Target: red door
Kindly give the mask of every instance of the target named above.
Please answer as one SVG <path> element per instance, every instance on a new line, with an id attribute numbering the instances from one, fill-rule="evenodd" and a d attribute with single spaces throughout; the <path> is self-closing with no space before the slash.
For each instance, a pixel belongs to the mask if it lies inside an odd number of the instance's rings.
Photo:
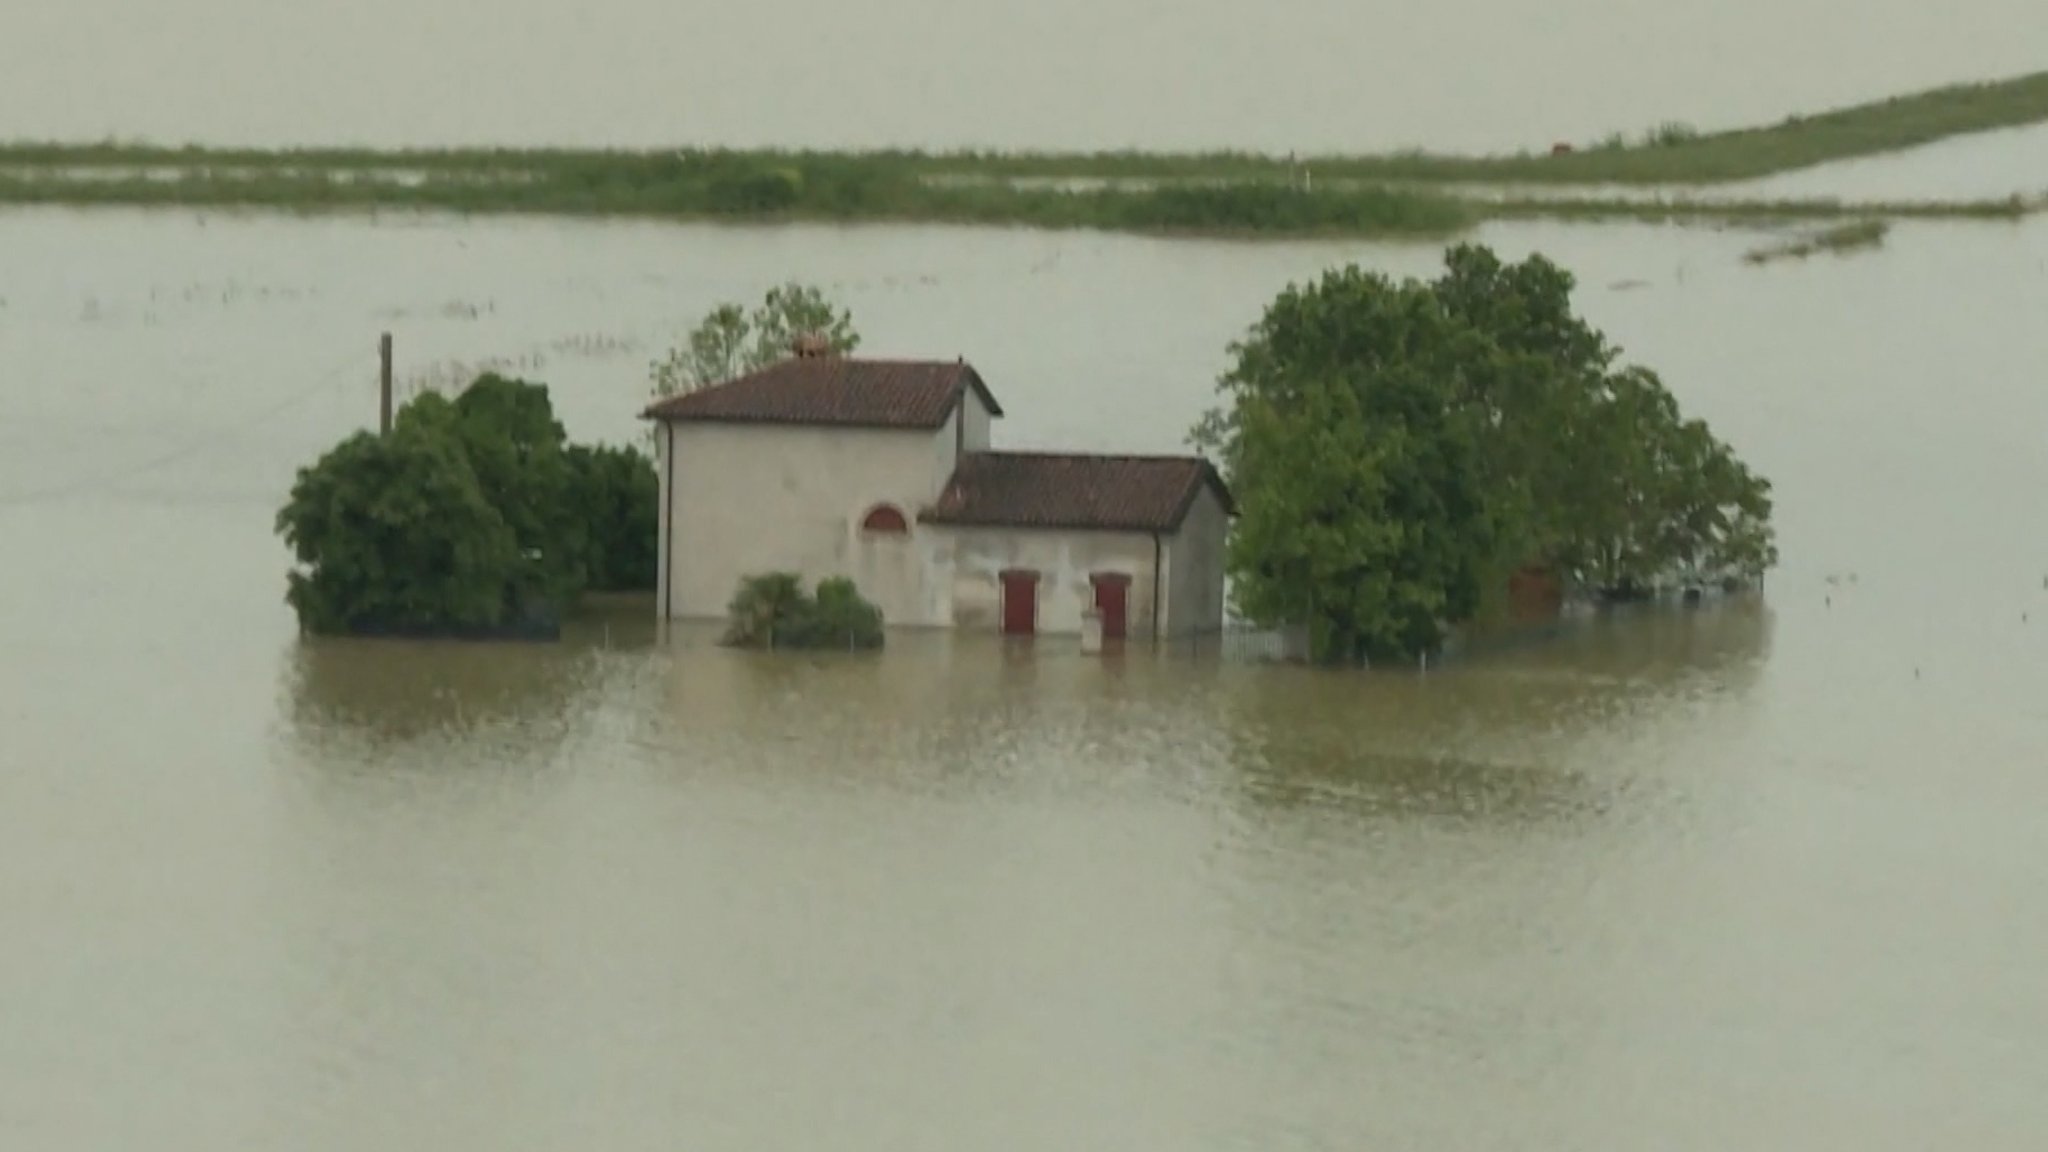
<path id="1" fill-rule="evenodd" d="M 1107 640 L 1125 638 L 1127 631 L 1127 616 L 1129 576 L 1121 574 L 1099 573 L 1091 576 L 1094 592 L 1095 606 L 1100 618 L 1103 638 Z"/>
<path id="2" fill-rule="evenodd" d="M 1008 570 L 1001 573 L 1002 630 L 1005 635 L 1035 635 L 1038 573 L 1030 570 Z"/>

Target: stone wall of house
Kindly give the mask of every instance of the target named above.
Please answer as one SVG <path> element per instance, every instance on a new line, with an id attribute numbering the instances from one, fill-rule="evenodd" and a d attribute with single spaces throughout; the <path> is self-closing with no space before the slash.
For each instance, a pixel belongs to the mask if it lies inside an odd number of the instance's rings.
<path id="1" fill-rule="evenodd" d="M 1216 633 L 1223 627 L 1225 602 L 1224 555 L 1229 518 L 1213 490 L 1205 485 L 1197 496 L 1181 526 L 1167 542 L 1167 605 L 1165 629 L 1172 638 Z"/>
<path id="2" fill-rule="evenodd" d="M 1094 605 L 1093 573 L 1113 573 L 1128 576 L 1127 637 L 1148 638 L 1152 635 L 1154 542 L 1152 535 L 1095 531 L 1047 531 L 992 528 L 950 528 L 938 530 L 946 539 L 934 548 L 941 567 L 950 571 L 950 620 L 958 629 L 996 633 L 1001 629 L 1002 597 L 1000 573 L 1013 568 L 1038 571 L 1037 632 L 1042 635 L 1079 635 L 1082 612 Z"/>
<path id="3" fill-rule="evenodd" d="M 951 421 L 937 431 L 904 431 L 680 421 L 657 434 L 663 449 L 662 588 L 658 609 L 677 619 L 722 617 L 741 577 L 776 570 L 799 572 L 809 584 L 828 576 L 850 576 L 893 624 L 947 624 L 950 589 L 931 550 L 932 535 L 915 524 L 919 511 L 934 499 L 950 473 L 955 434 Z M 885 503 L 900 511 L 910 530 L 901 534 L 868 532 L 860 525 L 871 510 Z M 674 460 L 666 459 L 672 428 Z"/>
<path id="4" fill-rule="evenodd" d="M 964 423 L 961 432 L 964 452 L 988 451 L 991 445 L 992 415 L 972 390 L 966 390 L 963 395 L 963 400 L 956 417 Z"/>

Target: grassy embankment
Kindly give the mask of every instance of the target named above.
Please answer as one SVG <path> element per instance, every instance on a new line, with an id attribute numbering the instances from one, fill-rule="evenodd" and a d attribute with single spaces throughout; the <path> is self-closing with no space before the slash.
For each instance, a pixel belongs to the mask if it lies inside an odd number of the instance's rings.
<path id="1" fill-rule="evenodd" d="M 1942 88 L 1759 127 L 1704 134 L 1668 124 L 1633 142 L 1614 139 L 1566 153 L 1467 157 L 1412 153 L 1296 159 L 1248 154 L 1034 154 L 692 150 L 648 152 L 527 149 L 253 151 L 112 144 L 0 144 L 0 203 L 220 206 L 315 211 L 382 208 L 751 221 L 921 222 L 1227 235 L 1442 236 L 1493 218 L 1773 221 L 1920 217 L 2013 218 L 2048 207 L 2042 198 L 1849 204 L 1825 199 L 1773 201 L 1569 194 L 1572 185 L 1699 186 L 1760 177 L 1832 161 L 1898 151 L 1955 136 L 2048 121 L 2048 72 L 2002 81 Z M 1497 196 L 1460 194 L 1475 184 L 1512 189 Z M 1062 188 L 1060 181 L 1108 183 Z"/>

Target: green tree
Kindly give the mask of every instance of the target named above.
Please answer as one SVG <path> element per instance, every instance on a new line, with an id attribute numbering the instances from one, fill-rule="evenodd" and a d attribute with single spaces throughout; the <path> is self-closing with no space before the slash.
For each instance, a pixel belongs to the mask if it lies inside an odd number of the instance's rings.
<path id="1" fill-rule="evenodd" d="M 1632 366 L 1606 376 L 1579 438 L 1586 461 L 1572 534 L 1559 553 L 1560 562 L 1594 588 L 1623 597 L 1637 595 L 1661 578 L 1676 576 L 1753 578 L 1777 563 L 1778 554 L 1770 522 L 1772 507 L 1769 483 L 1753 474 L 1701 421 L 1685 419 L 1676 401 L 1652 371 Z"/>
<path id="2" fill-rule="evenodd" d="M 750 314 L 738 303 L 725 303 L 711 309 L 684 341 L 650 366 L 651 389 L 657 399 L 692 391 L 760 369 L 790 355 L 792 343 L 798 335 L 815 334 L 836 354 L 849 354 L 858 347 L 860 339 L 853 327 L 850 311 L 833 303 L 818 287 L 792 282 L 770 289 Z"/>
<path id="3" fill-rule="evenodd" d="M 575 488 L 570 503 L 587 527 L 589 547 L 586 565 L 589 588 L 599 591 L 641 591 L 654 589 L 658 576 L 659 480 L 653 462 L 643 453 L 627 447 L 573 445 L 566 450 Z"/>
<path id="4" fill-rule="evenodd" d="M 661 398 L 688 392 L 745 374 L 752 369 L 752 325 L 745 311 L 737 304 L 725 303 L 712 309 L 686 339 L 650 368 L 654 397 Z"/>
<path id="5" fill-rule="evenodd" d="M 585 588 L 650 590 L 656 582 L 658 479 L 651 460 L 631 448 L 572 446 L 556 417 L 545 385 L 485 374 L 454 399 L 428 392 L 400 409 L 390 437 L 353 436 L 302 473 L 276 523 L 302 565 L 291 577 L 290 599 L 309 631 L 402 628 L 485 627 L 537 612 L 566 612 Z"/>
<path id="6" fill-rule="evenodd" d="M 1688 420 L 1658 375 L 1644 367 L 1621 364 L 1619 349 L 1572 310 L 1573 276 L 1539 254 L 1509 265 L 1486 248 L 1465 243 L 1447 251 L 1445 272 L 1432 286 L 1449 311 L 1493 347 L 1470 361 L 1465 399 L 1477 412 L 1491 491 L 1504 528 L 1499 565 L 1544 564 L 1593 589 L 1627 594 L 1660 578 L 1693 568 L 1750 579 L 1776 563 L 1769 483 L 1751 472 L 1701 422 Z"/>
<path id="7" fill-rule="evenodd" d="M 1507 573 L 1536 563 L 1583 587 L 1626 596 L 1666 578 L 1756 577 L 1776 562 L 1769 487 L 1700 422 L 1686 418 L 1655 372 L 1619 363 L 1619 350 L 1571 309 L 1572 275 L 1539 255 L 1511 265 L 1481 246 L 1461 245 L 1447 251 L 1444 273 L 1435 281 L 1395 283 L 1350 267 L 1281 293 L 1246 339 L 1232 346 L 1234 365 L 1218 384 L 1226 402 L 1202 418 L 1191 439 L 1216 456 L 1238 492 L 1241 509 L 1230 558 L 1240 610 L 1256 621 L 1306 623 L 1325 658 L 1415 654 L 1440 641 L 1442 623 L 1467 619 L 1505 591 Z"/>
<path id="8" fill-rule="evenodd" d="M 470 384 L 451 402 L 433 392 L 413 400 L 400 412 L 396 424 L 428 427 L 455 440 L 466 456 L 485 495 L 512 529 L 525 566 L 522 579 L 526 592 L 566 609 L 586 586 L 589 545 L 586 516 L 577 508 L 564 428 L 554 414 L 546 385 L 485 373 Z"/>
<path id="9" fill-rule="evenodd" d="M 290 575 L 287 598 L 306 631 L 338 634 L 355 627 L 488 627 L 506 619 L 507 591 L 522 564 L 513 532 L 485 494 L 458 443 L 416 423 L 395 429 L 388 438 L 358 432 L 301 470 L 276 523 L 299 565 Z"/>
<path id="10" fill-rule="evenodd" d="M 827 348 L 835 355 L 846 355 L 857 349 L 860 340 L 853 327 L 850 310 L 834 305 L 818 287 L 791 282 L 770 289 L 751 317 L 754 341 L 750 366 L 761 367 L 790 355 L 792 344 L 799 335 L 812 335 L 822 338 Z"/>
<path id="11" fill-rule="evenodd" d="M 1462 335 L 1426 287 L 1351 268 L 1331 272 L 1307 288 L 1289 286 L 1232 352 L 1236 363 L 1219 384 L 1231 403 L 1206 419 L 1196 439 L 1222 459 L 1241 505 L 1227 560 L 1241 612 L 1255 620 L 1305 623 L 1318 657 L 1333 660 L 1402 657 L 1438 646 L 1445 626 L 1472 613 L 1494 537 L 1472 428 L 1455 399 L 1455 368 Z"/>

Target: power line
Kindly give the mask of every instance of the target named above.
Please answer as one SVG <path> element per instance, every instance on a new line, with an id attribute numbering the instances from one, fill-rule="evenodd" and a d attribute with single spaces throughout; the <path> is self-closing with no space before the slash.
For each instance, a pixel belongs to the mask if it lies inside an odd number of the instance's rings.
<path id="1" fill-rule="evenodd" d="M 110 475 L 93 475 L 65 485 L 0 496 L 0 506 L 18 506 L 59 500 L 96 490 L 103 491 L 140 476 L 190 457 L 221 442 L 223 435 L 218 431 L 173 450 L 144 460 L 130 468 Z M 361 355 L 351 355 L 303 389 L 293 392 L 280 401 L 256 410 L 254 416 L 231 427 L 225 435 L 231 437 L 256 429 L 269 420 L 303 403 L 331 387 L 341 375 L 357 365 Z"/>

